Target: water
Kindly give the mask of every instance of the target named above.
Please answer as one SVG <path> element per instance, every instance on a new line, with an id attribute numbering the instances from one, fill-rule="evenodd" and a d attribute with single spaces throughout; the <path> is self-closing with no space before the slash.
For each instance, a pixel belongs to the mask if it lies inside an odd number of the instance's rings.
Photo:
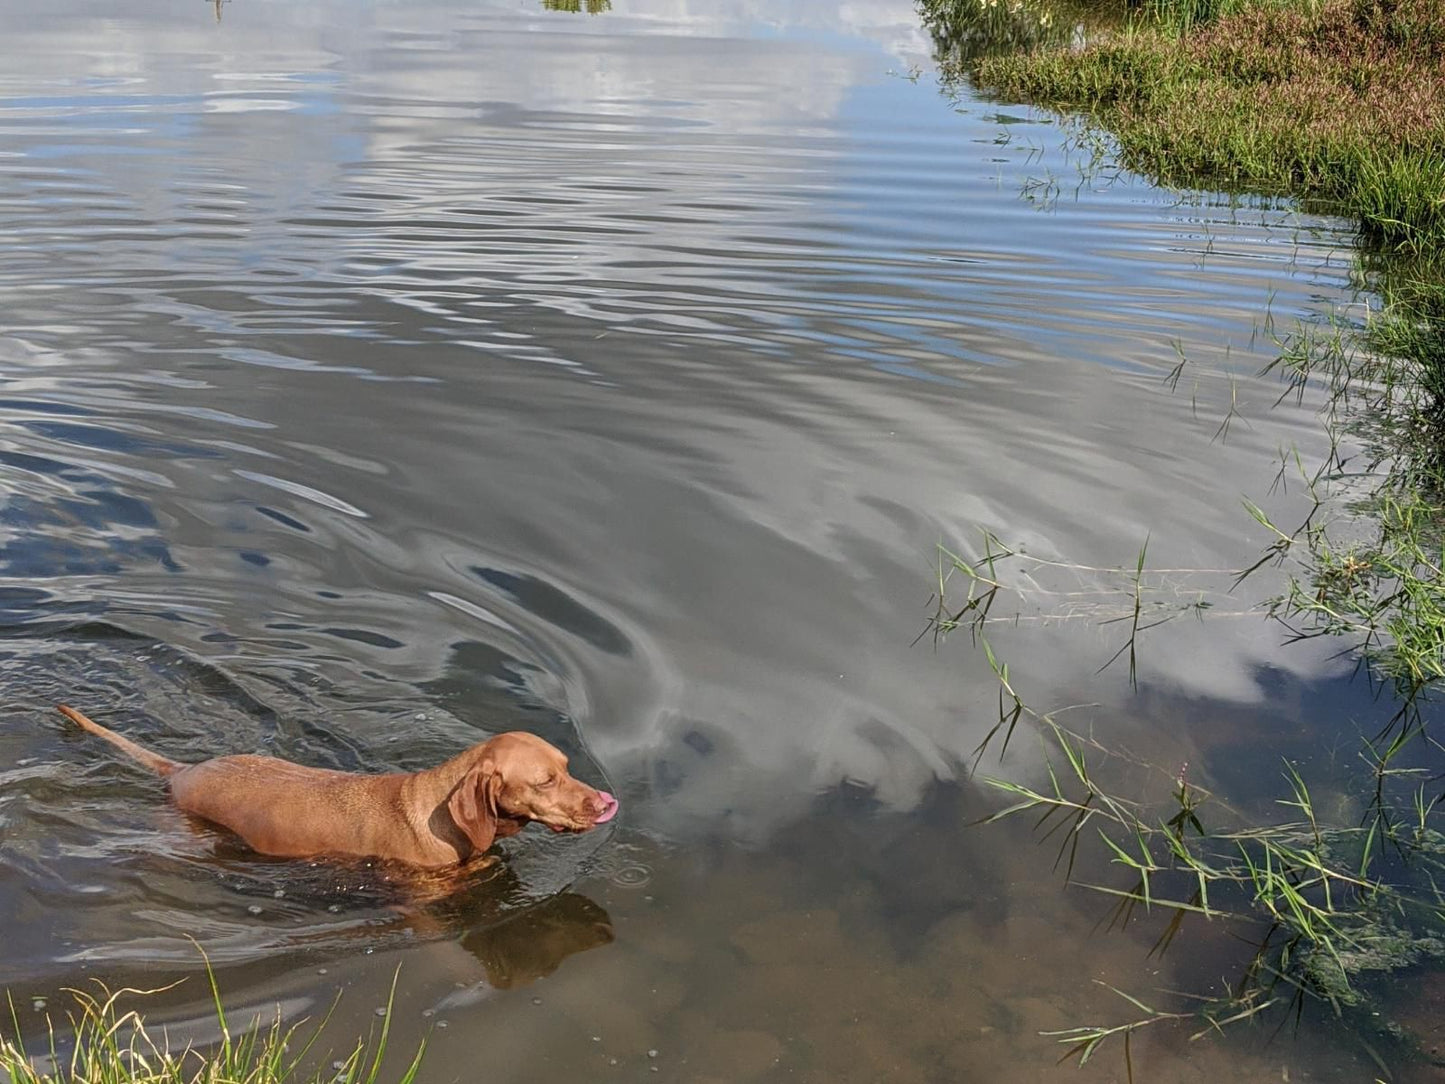
<path id="1" fill-rule="evenodd" d="M 930 612 L 936 545 L 976 547 L 980 528 L 1064 563 L 1130 566 L 1143 541 L 1176 590 L 1223 612 L 1152 632 L 1136 696 L 1119 670 L 1094 673 L 1119 645 L 1120 584 L 1106 575 L 1041 567 L 1006 647 L 1033 703 L 1089 705 L 1089 724 L 1139 757 L 1266 806 L 1281 754 L 1325 772 L 1368 705 L 1325 651 L 1291 646 L 1223 587 L 1270 540 L 1239 505 L 1269 495 L 1281 448 L 1324 445 L 1310 404 L 1273 406 L 1268 329 L 1348 300 L 1348 230 L 1277 206 L 1161 191 L 1131 176 L 1082 175 L 1067 130 L 1023 107 L 940 92 L 927 38 L 910 3 L 626 2 L 592 16 L 517 3 L 58 3 L 0 5 L 0 655 L 0 986 L 50 1001 L 90 976 L 151 986 L 191 976 L 152 1004 L 176 1035 L 207 1036 L 196 938 L 237 1006 L 316 1014 L 342 989 L 336 1043 L 371 1026 L 399 965 L 393 1049 L 431 1035 L 424 1078 L 534 1081 L 610 1071 L 627 1080 L 1044 1080 L 1059 1051 L 1037 1032 L 1131 1013 L 1095 979 L 1143 994 L 1214 982 L 1244 948 L 1204 929 L 1162 959 L 1146 957 L 1157 923 L 1102 934 L 1098 897 L 1067 891 L 1024 825 L 967 829 L 998 802 L 965 765 L 998 714 L 994 677 L 964 639 L 912 645 Z M 567 749 L 579 774 L 623 799 L 617 824 L 576 840 L 524 833 L 504 868 L 428 914 L 400 913 L 382 870 L 264 861 L 168 810 L 161 788 L 51 711 L 62 698 L 177 759 L 253 750 L 351 770 L 416 769 L 501 729 L 530 728 Z M 1163 1026 L 1134 1040 L 1148 1079 L 1359 1079 L 1374 1067 L 1348 1042 L 1196 1043 Z M 1039 745 L 1019 739 L 998 774 L 1037 776 Z M 1115 1079 L 1119 1059 L 1101 1054 L 1082 1078 Z M 1269 498 L 1283 520 L 1304 507 L 1295 490 Z"/>

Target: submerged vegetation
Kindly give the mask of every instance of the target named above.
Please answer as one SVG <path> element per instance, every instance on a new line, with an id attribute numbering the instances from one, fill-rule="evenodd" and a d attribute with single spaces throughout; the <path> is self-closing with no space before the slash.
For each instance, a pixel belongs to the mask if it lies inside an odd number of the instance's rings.
<path id="1" fill-rule="evenodd" d="M 967 627 L 1000 680 L 999 721 L 977 752 L 1006 749 L 1021 723 L 1040 730 L 1053 754 L 1047 787 L 995 782 L 1012 802 L 992 819 L 1032 812 L 1043 835 L 1061 840 L 1060 863 L 1070 881 L 1095 888 L 1114 902 L 1115 920 L 1163 909 L 1157 952 L 1165 951 L 1188 921 L 1225 920 L 1251 930 L 1258 951 L 1223 993 L 1157 1008 L 1130 994 L 1124 1023 L 1075 1027 L 1055 1036 L 1083 1060 L 1109 1039 L 1121 1039 L 1131 1078 L 1130 1035 L 1153 1024 L 1198 1020 L 1198 1036 L 1271 1012 L 1319 1004 L 1348 1022 L 1360 1048 L 1389 1077 L 1388 1062 L 1420 1056 L 1414 1037 L 1391 1021 L 1372 978 L 1445 958 L 1445 747 L 1429 725 L 1445 674 L 1445 7 L 1436 0 L 1152 0 L 1114 7 L 1114 23 L 1087 35 L 1074 7 L 1013 0 L 1009 48 L 983 48 L 971 36 L 1005 0 L 922 0 L 945 66 L 994 93 L 1061 111 L 1077 108 L 1124 165 L 1169 184 L 1296 197 L 1313 208 L 1353 216 L 1360 226 L 1359 287 L 1370 303 L 1363 320 L 1336 316 L 1282 338 L 1271 371 L 1282 380 L 1281 400 L 1319 388 L 1332 451 L 1318 464 L 1285 455 L 1279 481 L 1306 486 L 1313 507 L 1299 524 L 1278 525 L 1258 502 L 1246 506 L 1274 541 L 1230 588 L 1238 594 L 1261 567 L 1283 566 L 1287 588 L 1265 606 L 1292 638 L 1337 637 L 1382 690 L 1379 724 L 1363 746 L 1351 802 L 1319 804 L 1296 766 L 1283 765 L 1278 817 L 1262 823 L 1178 774 L 1160 771 L 1153 793 L 1124 797 L 1115 784 L 1117 754 L 1030 704 L 989 638 L 992 610 L 1004 590 L 1031 591 L 1030 558 L 987 536 L 976 556 L 943 555 L 934 633 Z M 1131 680 L 1147 627 L 1199 607 L 1157 597 L 1143 551 L 1120 584 Z"/>
<path id="2" fill-rule="evenodd" d="M 213 976 L 208 971 L 219 1039 L 204 1046 L 173 1047 L 163 1027 L 149 1026 L 130 1002 L 159 991 L 117 990 L 72 991 L 73 1006 L 62 1022 L 47 1017 L 47 1034 L 37 1050 L 23 1042 L 14 1003 L 10 1001 L 10 1030 L 0 1028 L 0 1078 L 12 1084 L 375 1084 L 382 1079 L 414 1084 L 425 1046 L 393 1077 L 383 1077 L 382 1070 L 388 1042 L 395 991 L 394 983 L 379 1034 L 359 1041 L 335 1061 L 319 1045 L 326 1019 L 312 1030 L 283 1026 L 278 1014 L 269 1024 L 258 1018 L 238 1030 L 229 1021 Z"/>

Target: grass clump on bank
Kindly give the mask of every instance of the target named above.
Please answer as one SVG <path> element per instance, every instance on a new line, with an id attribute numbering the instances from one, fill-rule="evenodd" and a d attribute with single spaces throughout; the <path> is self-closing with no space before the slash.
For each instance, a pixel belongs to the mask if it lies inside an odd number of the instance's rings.
<path id="1" fill-rule="evenodd" d="M 1246 5 L 1222 0 L 1155 0 L 1169 18 L 1144 19 L 1079 50 L 1045 49 L 982 57 L 971 74 L 989 92 L 1054 108 L 1082 107 L 1115 136 L 1125 165 L 1170 183 L 1291 194 L 1355 214 L 1368 234 L 1393 246 L 1419 247 L 1445 241 L 1445 5 L 1433 0 L 1261 0 Z"/>
<path id="2" fill-rule="evenodd" d="M 201 1048 L 190 1044 L 175 1050 L 162 1027 L 149 1027 L 138 1010 L 128 1006 L 133 999 L 158 991 L 121 990 L 71 991 L 74 1005 L 61 1023 L 47 1016 L 47 1034 L 41 1051 L 26 1048 L 13 1001 L 10 1005 L 10 1033 L 0 1032 L 0 1079 L 10 1084 L 379 1084 L 388 1039 L 395 989 L 389 999 L 380 1035 L 356 1041 L 346 1055 L 328 1063 L 330 1055 L 318 1047 L 325 1019 L 315 1029 L 283 1028 L 279 1015 L 267 1025 L 259 1018 L 240 1031 L 232 1031 L 212 975 L 211 990 L 220 1039 Z M 414 1084 L 425 1044 L 395 1079 L 397 1084 Z"/>

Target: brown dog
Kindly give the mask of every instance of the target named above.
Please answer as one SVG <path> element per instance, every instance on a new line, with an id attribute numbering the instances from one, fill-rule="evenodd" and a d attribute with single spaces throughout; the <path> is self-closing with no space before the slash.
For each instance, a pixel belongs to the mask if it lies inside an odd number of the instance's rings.
<path id="1" fill-rule="evenodd" d="M 367 775 L 305 767 L 273 757 L 253 755 L 223 756 L 188 765 L 155 754 L 63 704 L 59 710 L 82 728 L 104 738 L 168 780 L 174 801 L 182 810 L 228 828 L 259 853 L 282 857 L 347 856 L 391 859 L 426 868 L 455 867 L 486 851 L 495 840 L 517 833 L 531 820 L 557 831 L 585 831 L 614 817 L 618 800 L 569 776 L 566 757 L 548 742 L 525 732 L 502 733 L 431 769 L 419 772 Z"/>

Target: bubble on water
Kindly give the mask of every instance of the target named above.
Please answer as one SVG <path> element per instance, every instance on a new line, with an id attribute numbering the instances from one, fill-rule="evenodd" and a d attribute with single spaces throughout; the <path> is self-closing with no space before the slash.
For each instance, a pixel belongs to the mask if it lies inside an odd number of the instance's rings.
<path id="1" fill-rule="evenodd" d="M 374 1012 L 377 1017 L 385 1017 L 388 1013 L 388 1008 L 384 1006 L 375 1008 Z"/>
<path id="2" fill-rule="evenodd" d="M 423 1010 L 421 1015 L 425 1018 L 431 1018 L 434 1014 L 435 1010 L 431 1008 L 426 1008 L 428 1009 Z"/>
<path id="3" fill-rule="evenodd" d="M 340 912 L 341 908 L 339 904 L 332 904 L 327 907 L 328 912 L 335 914 Z"/>
<path id="4" fill-rule="evenodd" d="M 328 972 L 328 968 L 322 967 L 317 969 L 317 975 L 326 975 Z"/>
<path id="5" fill-rule="evenodd" d="M 538 1006 L 542 1005 L 542 999 L 539 997 L 532 997 L 532 1004 Z"/>
<path id="6" fill-rule="evenodd" d="M 340 1059 L 333 1061 L 332 1066 L 333 1070 L 340 1072 L 346 1068 L 346 1062 Z"/>
<path id="7" fill-rule="evenodd" d="M 247 911 L 252 915 L 259 915 L 263 913 L 263 910 L 261 906 L 254 904 L 247 907 Z"/>
<path id="8" fill-rule="evenodd" d="M 32 1007 L 34 1011 L 41 1012 L 45 1010 L 47 1006 L 47 1000 L 43 997 L 35 997 L 32 1001 Z"/>
<path id="9" fill-rule="evenodd" d="M 655 1049 L 649 1049 L 647 1052 L 647 1056 L 650 1058 L 656 1058 L 658 1055 L 658 1051 Z"/>
<path id="10" fill-rule="evenodd" d="M 621 887 L 634 888 L 642 887 L 650 883 L 653 875 L 652 869 L 647 865 L 638 863 L 623 867 L 612 874 L 611 879 L 613 883 Z"/>
<path id="11" fill-rule="evenodd" d="M 415 721 L 423 722 L 426 721 L 428 717 L 426 713 L 420 712 L 415 715 Z"/>
<path id="12" fill-rule="evenodd" d="M 276 889 L 273 893 L 273 898 L 279 899 L 284 898 L 285 894 L 284 889 Z"/>
<path id="13" fill-rule="evenodd" d="M 436 1025 L 437 1028 L 447 1028 L 449 1023 L 445 1020 L 439 1020 Z"/>

